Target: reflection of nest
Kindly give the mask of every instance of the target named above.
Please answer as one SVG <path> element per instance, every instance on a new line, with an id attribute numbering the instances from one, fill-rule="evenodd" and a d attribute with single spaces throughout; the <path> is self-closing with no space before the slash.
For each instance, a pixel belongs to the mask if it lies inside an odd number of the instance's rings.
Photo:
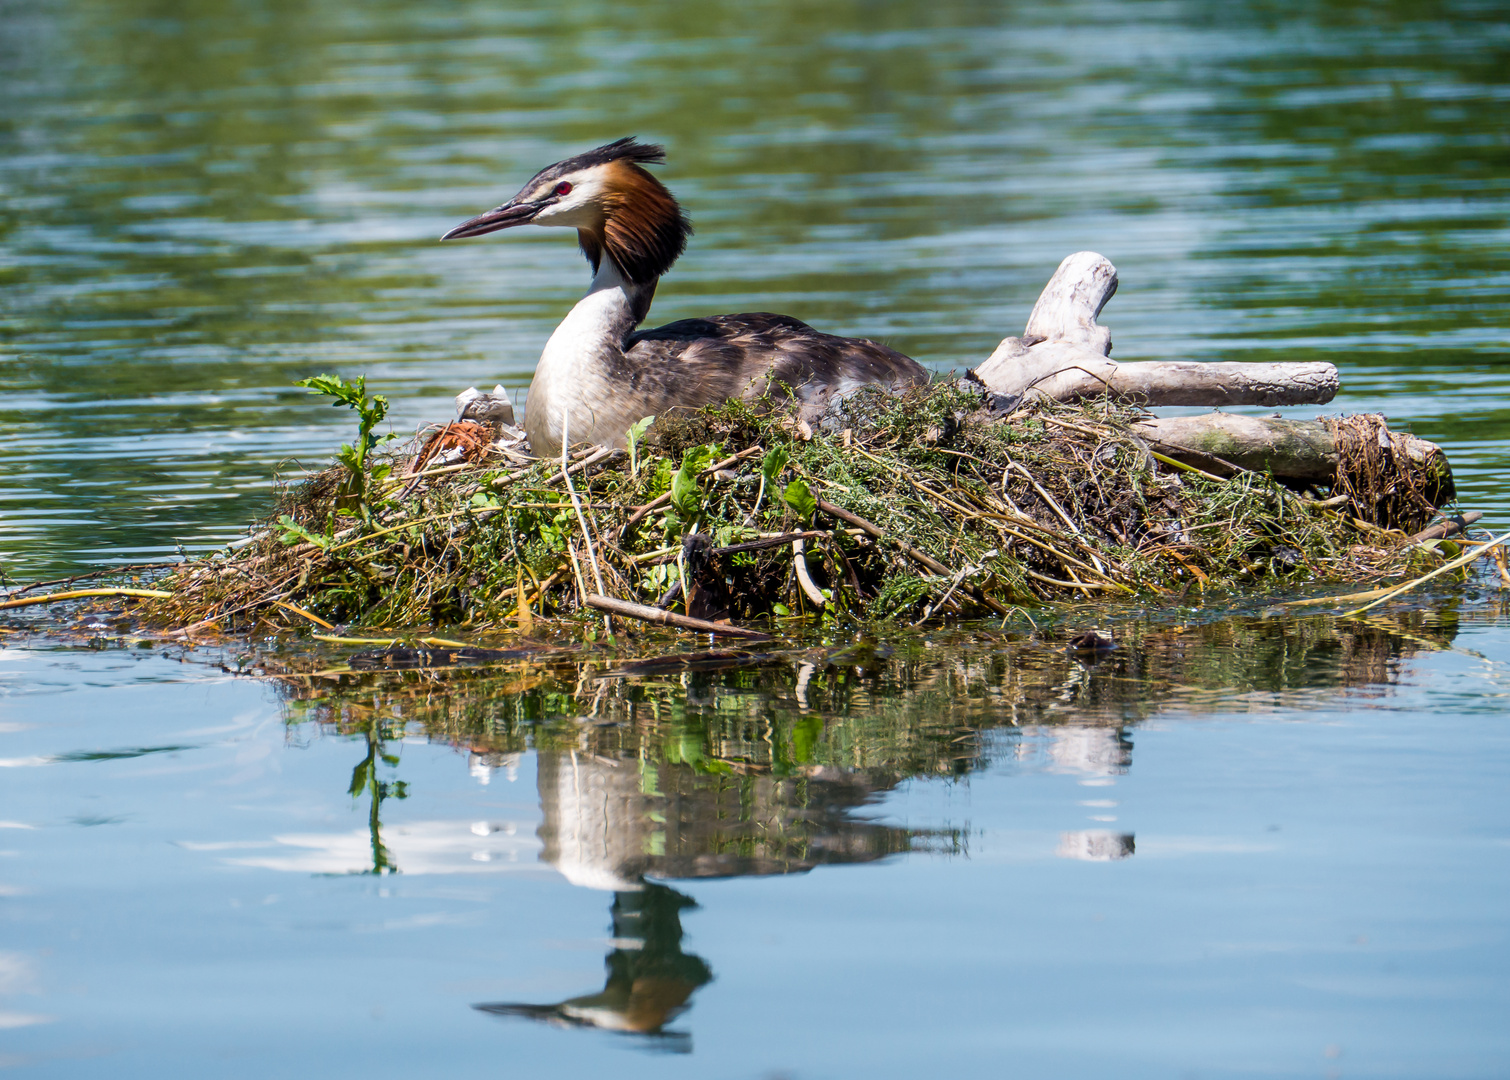
<path id="1" fill-rule="evenodd" d="M 521 642 L 517 652 L 499 650 L 477 665 L 408 668 L 400 651 L 358 654 L 358 663 L 384 669 L 343 674 L 337 684 L 299 672 L 327 669 L 329 657 L 260 654 L 255 666 L 277 677 L 293 718 L 317 721 L 347 733 L 365 730 L 374 721 L 402 726 L 487 756 L 517 754 L 533 749 L 581 753 L 612 762 L 664 759 L 664 740 L 675 733 L 678 761 L 695 761 L 710 780 L 747 784 L 752 800 L 759 780 L 820 787 L 841 811 L 914 776 L 964 776 L 985 764 L 1002 746 L 988 731 L 1042 725 L 1123 727 L 1169 707 L 1182 712 L 1272 707 L 1276 693 L 1370 687 L 1385 693 L 1399 678 L 1400 663 L 1423 651 L 1451 646 L 1458 616 L 1418 611 L 1364 623 L 1321 616 L 1286 621 L 1246 616 L 1180 626 L 1132 620 L 1119 624 L 1117 649 L 1090 662 L 1053 644 L 1003 638 L 986 646 L 978 637 L 936 638 L 927 653 L 871 647 L 744 653 L 729 649 L 705 655 L 712 667 L 680 653 L 661 666 L 612 662 L 593 650 L 578 655 Z M 467 657 L 437 645 L 411 651 L 413 661 Z M 1108 758 L 1102 765 L 1121 769 L 1127 761 Z"/>
<path id="2" fill-rule="evenodd" d="M 1356 515 L 1371 524 L 1413 532 L 1422 528 L 1437 514 L 1437 509 L 1455 496 L 1450 478 L 1444 483 L 1432 469 L 1431 458 L 1419 459 L 1409 452 L 1409 437 L 1388 430 L 1384 416 L 1375 413 L 1351 416 L 1324 419 L 1335 441 L 1338 458 L 1335 492 L 1349 496 Z"/>

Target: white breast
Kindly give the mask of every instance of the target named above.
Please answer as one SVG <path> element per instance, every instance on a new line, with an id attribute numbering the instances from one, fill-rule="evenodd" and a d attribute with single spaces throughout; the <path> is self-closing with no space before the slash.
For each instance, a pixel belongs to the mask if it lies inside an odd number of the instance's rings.
<path id="1" fill-rule="evenodd" d="M 525 408 L 525 427 L 536 456 L 554 456 L 560 452 L 564 430 L 571 443 L 589 442 L 610 445 L 621 443 L 627 423 L 621 415 L 626 404 L 613 376 L 623 368 L 622 341 L 638 322 L 622 278 L 607 258 L 587 295 L 577 303 L 548 340 L 536 369 Z"/>

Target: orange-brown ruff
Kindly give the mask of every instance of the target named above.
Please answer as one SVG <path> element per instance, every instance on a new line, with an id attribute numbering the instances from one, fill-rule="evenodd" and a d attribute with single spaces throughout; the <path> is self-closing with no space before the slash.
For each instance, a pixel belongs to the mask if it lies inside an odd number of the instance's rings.
<path id="1" fill-rule="evenodd" d="M 805 410 L 820 411 L 833 398 L 873 382 L 896 388 L 926 382 L 926 372 L 910 358 L 875 342 L 823 334 L 791 316 L 751 313 L 682 320 L 652 330 L 635 331 L 647 314 L 660 276 L 667 272 L 685 248 L 692 225 L 672 195 L 643 165 L 664 161 L 663 148 L 625 138 L 547 167 L 530 180 L 512 200 L 451 229 L 442 239 L 475 236 L 523 224 L 572 227 L 595 274 L 588 292 L 551 336 L 537 366 L 526 404 L 525 426 L 536 455 L 559 454 L 564 433 L 571 441 L 623 446 L 628 428 L 640 418 L 736 398 L 756 399 L 780 384 L 792 388 Z"/>

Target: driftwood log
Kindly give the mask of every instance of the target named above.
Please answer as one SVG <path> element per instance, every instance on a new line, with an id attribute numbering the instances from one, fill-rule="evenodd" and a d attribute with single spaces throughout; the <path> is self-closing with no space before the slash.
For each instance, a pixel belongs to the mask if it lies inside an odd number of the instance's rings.
<path id="1" fill-rule="evenodd" d="M 1065 257 L 1036 302 L 1022 337 L 1009 337 L 968 377 L 1012 405 L 1037 398 L 1069 403 L 1105 398 L 1146 406 L 1271 406 L 1330 402 L 1340 386 L 1336 367 L 1326 363 L 1225 363 L 1149 362 L 1120 364 L 1110 359 L 1111 334 L 1096 321 L 1118 287 L 1117 269 L 1100 254 L 1086 251 Z M 1151 418 L 1134 425 L 1133 431 L 1159 454 L 1221 478 L 1245 471 L 1271 474 L 1291 483 L 1327 486 L 1351 502 L 1354 514 L 1368 520 L 1426 521 L 1455 494 L 1450 465 L 1440 447 L 1412 435 L 1389 431 L 1382 416 L 1371 415 L 1310 421 L 1213 413 L 1198 416 Z"/>
<path id="2" fill-rule="evenodd" d="M 1349 513 L 1371 524 L 1402 523 L 1420 528 L 1456 495 L 1449 461 L 1439 446 L 1410 434 L 1390 431 L 1383 416 L 1371 414 L 1308 421 L 1242 416 L 1217 412 L 1196 416 L 1146 419 L 1131 428 L 1153 451 L 1222 478 L 1243 471 L 1269 473 L 1289 483 L 1325 486 L 1352 506 Z"/>
<path id="3" fill-rule="evenodd" d="M 1153 418 L 1135 424 L 1133 430 L 1155 449 L 1185 463 L 1220 476 L 1228 476 L 1239 470 L 1270 473 L 1290 479 L 1331 485 L 1342 461 L 1335 421 L 1265 418 L 1219 413 L 1196 416 Z M 1413 467 L 1438 475 L 1450 486 L 1451 478 L 1445 455 L 1439 446 L 1409 434 L 1385 430 L 1382 416 L 1357 417 L 1375 422 L 1384 452 Z"/>
<path id="4" fill-rule="evenodd" d="M 1330 402 L 1340 386 L 1336 367 L 1327 363 L 1235 363 L 1143 362 L 1122 364 L 1110 359 L 1111 334 L 1095 320 L 1117 289 L 1117 269 L 1100 254 L 1086 251 L 1065 258 L 1039 297 L 1022 336 L 1005 338 L 989 358 L 970 374 L 990 391 L 1007 398 L 1041 397 L 1065 403 L 1107 396 L 1141 405 L 1272 406 Z"/>

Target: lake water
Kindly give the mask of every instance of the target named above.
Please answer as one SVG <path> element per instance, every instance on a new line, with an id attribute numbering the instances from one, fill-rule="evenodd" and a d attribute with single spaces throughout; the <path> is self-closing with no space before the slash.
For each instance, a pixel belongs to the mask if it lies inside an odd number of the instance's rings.
<path id="1" fill-rule="evenodd" d="M 1489 578 L 1351 620 L 1184 608 L 1051 616 L 1033 638 L 975 628 L 862 642 L 802 640 L 757 661 L 718 670 L 657 670 L 589 657 L 445 675 L 310 676 L 345 659 L 292 643 L 212 654 L 110 642 L 88 651 L 0 633 L 0 1058 L 21 1075 L 896 1076 L 1503 1076 L 1510 1065 L 1510 737 L 1510 608 Z M 1060 257 L 1088 247 L 1117 263 L 1122 287 L 1104 314 L 1120 359 L 1326 359 L 1344 373 L 1335 411 L 1374 411 L 1448 449 L 1465 507 L 1503 530 L 1510 501 L 1510 20 L 1499 3 L 656 4 L 3 1 L 0 13 L 0 568 L 18 581 L 213 549 L 268 509 L 273 472 L 324 463 L 349 421 L 289 384 L 319 370 L 361 375 L 392 400 L 395 431 L 443 418 L 464 386 L 525 388 L 544 339 L 585 285 L 585 267 L 567 235 L 541 229 L 440 246 L 444 229 L 506 198 L 543 164 L 627 133 L 667 144 L 666 179 L 699 231 L 657 296 L 653 321 L 738 309 L 787 311 L 828 330 L 879 337 L 941 371 L 977 364 L 1026 314 Z M 1092 667 L 1063 652 L 1065 625 L 1108 624 L 1122 646 Z"/>

